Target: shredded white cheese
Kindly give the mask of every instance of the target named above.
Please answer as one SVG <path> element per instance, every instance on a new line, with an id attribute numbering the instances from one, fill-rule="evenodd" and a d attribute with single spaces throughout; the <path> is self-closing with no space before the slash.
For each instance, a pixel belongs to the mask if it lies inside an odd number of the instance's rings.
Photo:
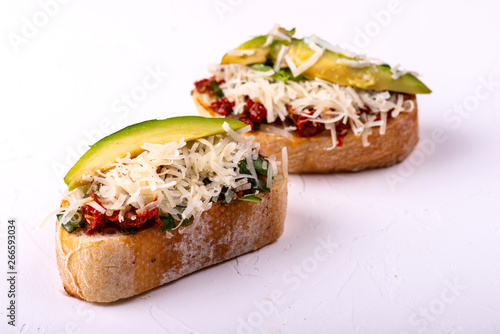
<path id="1" fill-rule="evenodd" d="M 292 40 L 290 36 L 280 31 L 280 26 L 277 24 L 275 24 L 269 33 L 268 33 L 266 41 L 264 45 L 264 46 L 268 46 L 272 43 L 275 38 L 289 42 L 293 41 Z"/>
<path id="2" fill-rule="evenodd" d="M 310 41 L 317 44 L 322 47 L 328 50 L 336 53 L 340 53 L 346 56 L 347 57 L 358 59 L 362 59 L 363 60 L 367 58 L 363 55 L 358 55 L 348 50 L 342 48 L 337 45 L 335 46 L 330 44 L 324 40 L 313 34 L 309 38 Z"/>
<path id="3" fill-rule="evenodd" d="M 279 52 L 275 63 L 273 69 L 275 70 L 273 71 L 278 71 L 281 69 L 285 54 L 286 54 L 289 48 L 289 47 L 285 45 L 281 45 L 280 51 Z"/>
<path id="4" fill-rule="evenodd" d="M 63 193 L 63 200 L 69 205 L 66 207 L 61 209 L 62 215 L 59 219 L 60 224 L 65 224 L 70 221 L 77 223 L 82 219 L 81 215 L 77 213 L 81 206 L 82 206 L 94 200 L 90 197 L 86 196 L 84 190 L 80 187 L 70 192 L 67 191 Z M 73 220 L 75 216 L 77 220 Z"/>
<path id="5" fill-rule="evenodd" d="M 310 41 L 319 45 L 319 46 L 335 53 L 340 54 L 348 58 L 340 58 L 336 60 L 337 63 L 349 66 L 355 68 L 361 68 L 373 65 L 380 65 L 385 64 L 382 60 L 375 58 L 369 58 L 366 56 L 361 54 L 357 54 L 341 47 L 337 45 L 332 45 L 315 35 L 311 35 L 308 39 Z M 395 79 L 404 74 L 409 72 L 398 68 L 398 64 L 397 66 L 392 68 L 393 73 L 392 77 Z"/>
<path id="6" fill-rule="evenodd" d="M 233 110 L 236 115 L 244 112 L 247 97 L 262 104 L 267 110 L 267 123 L 271 124 L 278 119 L 285 120 L 292 109 L 295 114 L 300 114 L 310 118 L 314 121 L 324 123 L 326 129 L 330 130 L 332 137 L 332 149 L 336 146 L 335 124 L 342 122 L 350 125 L 351 129 L 356 136 L 364 135 L 364 144 L 368 147 L 367 136 L 372 127 L 380 127 L 380 134 L 385 133 L 388 112 L 391 111 L 393 117 L 397 117 L 400 112 L 411 112 L 415 106 L 410 100 L 404 101 L 404 94 L 392 94 L 387 91 L 368 90 L 347 86 L 341 86 L 322 80 L 284 81 L 271 77 L 275 71 L 260 72 L 238 64 L 215 65 L 209 69 L 218 81 L 225 81 L 219 85 L 227 99 L 235 103 Z M 264 131 L 275 131 L 268 128 Z"/>
<path id="7" fill-rule="evenodd" d="M 398 64 L 390 68 L 392 73 L 391 78 L 395 80 L 404 75 L 408 73 L 414 76 L 414 77 L 418 77 L 420 76 L 419 73 L 412 71 L 408 71 L 402 68 L 400 64 Z"/>
<path id="8" fill-rule="evenodd" d="M 132 159 L 129 155 L 124 158 L 118 159 L 113 168 L 93 177 L 90 186 L 77 188 L 65 194 L 64 199 L 69 203 L 60 222 L 64 224 L 70 220 L 82 205 L 88 204 L 100 212 L 109 215 L 119 210 L 118 220 L 123 221 L 125 213 L 134 208 L 137 213 L 158 208 L 160 215 L 167 213 L 180 220 L 194 218 L 193 224 L 196 224 L 203 212 L 210 209 L 222 194 L 229 200 L 234 199 L 235 193 L 231 189 L 243 190 L 251 188 L 250 179 L 258 177 L 252 162 L 258 157 L 259 144 L 240 135 L 249 128 L 234 131 L 224 122 L 224 128 L 229 134 L 212 136 L 189 142 L 172 142 L 161 145 L 147 143 L 142 146 L 144 152 Z M 267 183 L 269 188 L 278 171 L 276 163 L 269 162 Z M 238 165 L 241 160 L 246 160 L 251 175 L 241 174 Z M 101 206 L 89 196 L 93 191 L 98 197 Z"/>

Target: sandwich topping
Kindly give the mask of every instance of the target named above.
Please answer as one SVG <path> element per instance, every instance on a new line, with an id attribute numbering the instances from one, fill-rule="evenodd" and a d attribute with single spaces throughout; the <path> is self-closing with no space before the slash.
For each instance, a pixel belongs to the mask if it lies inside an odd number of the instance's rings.
<path id="1" fill-rule="evenodd" d="M 236 200 L 260 202 L 259 193 L 269 192 L 278 170 L 274 157 L 266 158 L 259 154 L 259 145 L 241 136 L 242 132 L 249 131 L 248 127 L 234 132 L 225 122 L 224 129 L 228 134 L 215 135 L 186 142 L 182 141 L 163 144 L 143 144 L 143 153 L 131 159 L 130 154 L 123 158 L 119 158 L 112 168 L 87 179 L 89 183 L 64 194 L 64 207 L 58 218 L 63 227 L 70 233 L 82 227 L 87 234 L 102 233 L 116 229 L 130 235 L 142 229 L 158 225 L 164 232 L 197 224 L 204 211 L 209 210 L 214 203 L 230 204 Z"/>
<path id="2" fill-rule="evenodd" d="M 294 77 L 290 72 L 282 70 L 276 71 L 267 65 L 257 65 L 245 66 L 237 64 L 214 65 L 210 70 L 213 77 L 196 82 L 195 87 L 202 95 L 213 111 L 223 116 L 239 119 L 251 125 L 254 130 L 275 132 L 287 136 L 294 134 L 305 137 L 318 135 L 324 131 L 329 131 L 332 138 L 332 148 L 342 145 L 342 139 L 350 129 L 356 136 L 362 136 L 364 146 L 369 146 L 368 137 L 376 126 L 380 134 L 384 134 L 388 119 L 397 117 L 401 112 L 411 112 L 414 108 L 414 104 L 407 94 L 384 91 L 362 89 L 349 86 L 342 86 L 319 79 L 311 80 Z"/>
<path id="3" fill-rule="evenodd" d="M 268 34 L 255 37 L 223 56 L 221 64 L 208 68 L 213 77 L 195 82 L 195 88 L 205 100 L 204 106 L 223 116 L 238 119 L 251 125 L 254 130 L 277 133 L 283 136 L 316 136 L 327 130 L 333 139 L 331 149 L 342 145 L 342 139 L 350 130 L 356 136 L 362 136 L 363 146 L 369 146 L 368 135 L 377 127 L 380 134 L 384 134 L 388 119 L 396 117 L 402 112 L 410 112 L 414 109 L 413 94 L 430 93 L 430 89 L 418 79 L 416 73 L 400 70 L 398 66 L 392 67 L 378 60 L 355 54 L 329 43 L 314 35 L 300 39 L 294 37 L 295 29 L 287 30 L 276 24 Z"/>

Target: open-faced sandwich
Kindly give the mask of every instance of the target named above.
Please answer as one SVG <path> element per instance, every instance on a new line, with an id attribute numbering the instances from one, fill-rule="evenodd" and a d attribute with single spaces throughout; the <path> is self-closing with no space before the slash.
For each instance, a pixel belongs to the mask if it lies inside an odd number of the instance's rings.
<path id="1" fill-rule="evenodd" d="M 243 138 L 241 134 L 250 129 L 243 123 L 235 120 L 185 116 L 139 123 L 123 129 L 97 142 L 80 159 L 64 178 L 68 186 L 57 218 L 56 233 L 56 249 L 58 266 L 65 290 L 71 295 L 88 301 L 109 302 L 135 295 L 176 279 L 197 270 L 257 249 L 276 240 L 283 232 L 287 200 L 286 167 L 272 157 L 266 158 L 260 154 L 259 147 L 251 138 Z"/>
<path id="2" fill-rule="evenodd" d="M 429 89 L 410 72 L 406 72 L 377 61 L 358 55 L 329 44 L 316 36 L 301 39 L 293 38 L 294 32 L 275 26 L 268 34 L 253 38 L 225 55 L 219 65 L 210 67 L 211 77 L 196 82 L 192 94 L 201 115 L 215 117 L 225 117 L 238 119 L 252 126 L 251 135 L 255 136 L 265 154 L 279 156 L 283 147 L 288 148 L 289 173 L 326 173 L 340 171 L 355 171 L 392 165 L 406 158 L 418 142 L 418 126 L 416 94 L 430 93 Z"/>

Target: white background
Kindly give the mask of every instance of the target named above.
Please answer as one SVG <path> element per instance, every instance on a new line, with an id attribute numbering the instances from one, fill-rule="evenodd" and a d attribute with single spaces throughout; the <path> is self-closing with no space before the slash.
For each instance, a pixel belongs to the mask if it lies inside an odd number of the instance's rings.
<path id="1" fill-rule="evenodd" d="M 170 1 L 29 1 L 3 0 L 0 6 L 0 171 L 0 332 L 27 333 L 116 333 L 121 332 L 186 333 L 500 333 L 500 177 L 500 40 L 499 5 L 493 1 L 345 1 L 252 1 L 246 0 Z M 224 53 L 254 35 L 267 33 L 276 22 L 287 28 L 296 27 L 299 38 L 314 33 L 329 41 L 417 72 L 434 93 L 419 97 L 420 144 L 406 162 L 390 168 L 351 174 L 290 176 L 288 213 L 284 235 L 277 242 L 258 251 L 196 273 L 132 299 L 109 305 L 90 304 L 64 295 L 54 256 L 54 217 L 42 228 L 41 223 L 60 203 L 63 176 L 90 143 L 125 126 L 144 120 L 197 113 L 189 95 L 195 81 L 208 76 L 206 65 L 219 62 Z M 16 327 L 7 326 L 7 219 L 17 219 L 18 259 Z M 149 80 L 149 72 L 157 72 L 156 81 Z M 142 88 L 147 79 L 149 91 Z"/>

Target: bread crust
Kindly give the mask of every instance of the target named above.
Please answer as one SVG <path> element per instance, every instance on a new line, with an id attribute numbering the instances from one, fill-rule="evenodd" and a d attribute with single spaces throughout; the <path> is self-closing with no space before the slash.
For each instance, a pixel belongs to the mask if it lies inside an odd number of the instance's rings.
<path id="1" fill-rule="evenodd" d="M 260 142 L 263 153 L 268 156 L 274 155 L 280 160 L 283 146 L 287 148 L 288 156 L 288 172 L 292 174 L 345 172 L 352 172 L 390 166 L 403 161 L 412 151 L 418 142 L 418 109 L 415 94 L 410 97 L 414 104 L 414 110 L 408 113 L 404 112 L 397 117 L 387 120 L 386 133 L 382 136 L 376 128 L 368 137 L 369 147 L 364 147 L 360 136 L 355 136 L 350 130 L 343 140 L 343 145 L 329 150 L 332 145 L 332 139 L 329 133 L 324 132 L 320 135 L 312 137 L 300 137 L 292 134 L 286 137 L 277 134 L 258 131 L 251 132 L 246 134 L 255 136 L 255 141 Z M 208 103 L 203 95 L 194 90 L 192 96 L 200 114 L 207 117 L 217 117 L 216 113 L 210 109 Z"/>
<path id="2" fill-rule="evenodd" d="M 132 235 L 117 234 L 88 236 L 82 231 L 76 231 L 69 235 L 58 222 L 56 226 L 56 248 L 57 262 L 64 287 L 69 295 L 92 302 L 110 302 L 136 295 L 179 278 L 200 269 L 258 249 L 277 240 L 283 232 L 287 203 L 287 180 L 283 178 L 274 182 L 270 193 L 262 193 L 261 203 L 257 203 L 235 200 L 231 205 L 214 204 L 211 209 L 203 213 L 199 222 L 192 229 L 188 228 L 184 233 L 174 230 L 170 238 L 159 228 L 149 228 Z"/>

